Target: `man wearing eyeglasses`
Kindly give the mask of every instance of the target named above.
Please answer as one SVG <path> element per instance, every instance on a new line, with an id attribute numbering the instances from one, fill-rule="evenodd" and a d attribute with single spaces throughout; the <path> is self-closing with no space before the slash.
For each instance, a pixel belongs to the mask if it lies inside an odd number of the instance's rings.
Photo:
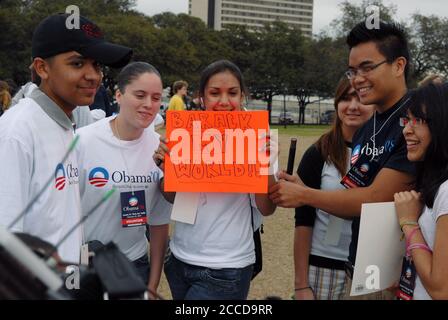
<path id="1" fill-rule="evenodd" d="M 399 119 L 405 115 L 411 99 L 407 92 L 406 80 L 409 67 L 410 56 L 406 37 L 401 27 L 395 24 L 381 23 L 379 29 L 369 30 L 363 21 L 353 28 L 346 39 L 350 49 L 348 70 L 346 74 L 357 93 L 363 105 L 376 104 L 376 111 L 373 117 L 354 135 L 352 143 L 352 154 L 350 158 L 350 169 L 340 182 L 348 189 L 333 191 L 324 191 L 306 187 L 299 178 L 282 173 L 279 175 L 280 181 L 269 190 L 270 198 L 279 206 L 293 208 L 306 205 L 318 208 L 336 216 L 347 219 L 353 219 L 352 228 L 352 238 L 346 270 L 347 297 L 349 297 L 358 241 L 361 207 L 362 203 L 393 201 L 394 193 L 410 189 L 415 178 L 415 167 L 408 160 L 406 155 L 407 151 Z M 391 298 L 389 293 L 380 293 L 363 296 L 360 299 L 382 299 Z"/>

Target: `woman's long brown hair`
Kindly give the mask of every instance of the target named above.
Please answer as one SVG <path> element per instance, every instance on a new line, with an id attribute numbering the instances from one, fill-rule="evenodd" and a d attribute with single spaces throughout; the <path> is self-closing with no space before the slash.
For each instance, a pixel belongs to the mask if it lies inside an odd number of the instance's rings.
<path id="1" fill-rule="evenodd" d="M 344 77 L 340 80 L 336 89 L 334 101 L 335 110 L 336 110 L 332 125 L 330 131 L 321 136 L 315 144 L 318 150 L 327 163 L 332 163 L 343 177 L 346 173 L 347 169 L 348 154 L 342 131 L 342 123 L 338 116 L 338 105 L 351 88 L 351 85 L 348 79 Z"/>

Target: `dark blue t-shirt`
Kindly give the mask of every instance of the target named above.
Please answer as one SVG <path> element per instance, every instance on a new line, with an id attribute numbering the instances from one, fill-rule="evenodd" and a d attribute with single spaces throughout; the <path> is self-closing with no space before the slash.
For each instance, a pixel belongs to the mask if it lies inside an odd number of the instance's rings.
<path id="1" fill-rule="evenodd" d="M 370 167 L 375 167 L 377 172 L 372 172 L 366 186 L 371 185 L 379 171 L 383 168 L 387 168 L 410 174 L 415 176 L 416 172 L 415 165 L 407 159 L 407 151 L 405 139 L 402 133 L 403 129 L 399 124 L 399 118 L 405 116 L 408 108 L 411 102 L 411 96 L 407 94 L 391 108 L 382 114 L 377 113 L 362 127 L 354 134 L 352 145 L 351 166 L 358 165 L 357 161 L 365 161 L 366 155 L 371 163 Z M 352 239 L 349 250 L 349 260 L 354 266 L 355 262 L 360 222 L 360 217 L 355 217 L 352 223 Z M 374 128 L 375 118 L 376 116 L 375 133 L 374 135 Z M 373 153 L 377 154 L 372 161 Z"/>

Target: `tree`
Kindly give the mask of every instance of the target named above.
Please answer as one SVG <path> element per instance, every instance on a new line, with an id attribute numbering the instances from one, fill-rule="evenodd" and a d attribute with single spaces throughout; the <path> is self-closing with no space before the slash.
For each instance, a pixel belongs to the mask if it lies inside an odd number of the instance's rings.
<path id="1" fill-rule="evenodd" d="M 437 73 L 441 73 L 448 77 L 448 41 L 446 37 L 448 33 L 448 19 L 432 15 L 427 17 L 420 14 L 414 14 L 412 20 L 410 28 L 411 38 L 411 49 L 413 60 L 414 73 L 413 75 L 415 79 L 421 80 L 428 72 Z"/>
<path id="2" fill-rule="evenodd" d="M 333 20 L 330 25 L 334 31 L 336 37 L 346 37 L 347 35 L 354 26 L 367 18 L 368 14 L 366 11 L 367 8 L 372 5 L 379 6 L 380 20 L 384 22 L 392 22 L 394 17 L 396 13 L 396 6 L 392 5 L 386 6 L 382 0 L 374 0 L 376 1 L 365 0 L 360 4 L 355 4 L 347 0 L 338 5 L 342 12 L 341 16 Z"/>
<path id="3" fill-rule="evenodd" d="M 333 39 L 322 33 L 315 39 L 310 40 L 305 50 L 305 59 L 302 71 L 301 81 L 297 83 L 297 86 L 293 87 L 292 93 L 297 97 L 299 109 L 299 125 L 305 123 L 305 111 L 307 106 L 311 103 L 316 102 L 323 98 L 327 98 L 332 96 L 336 85 L 346 69 L 347 61 L 348 51 L 343 38 Z M 313 102 L 310 98 L 314 96 L 321 97 Z"/>
<path id="4" fill-rule="evenodd" d="M 243 72 L 248 80 L 251 76 L 250 72 L 254 61 L 261 46 L 261 43 L 259 33 L 250 31 L 249 29 L 242 25 L 230 25 L 218 32 L 218 36 L 221 42 L 228 46 L 228 59 L 235 63 Z"/>
<path id="5" fill-rule="evenodd" d="M 296 85 L 302 75 L 301 71 L 304 63 L 304 57 L 305 39 L 298 28 L 290 27 L 281 21 L 276 21 L 267 25 L 262 29 L 255 32 L 257 40 L 252 51 L 250 67 L 246 71 L 252 96 L 257 99 L 261 99 L 267 103 L 267 109 L 269 113 L 269 121 L 271 122 L 272 101 L 274 96 L 284 93 Z"/>
<path id="6" fill-rule="evenodd" d="M 152 17 L 155 25 L 160 31 L 160 40 L 164 50 L 159 52 L 159 57 L 158 61 L 162 72 L 168 76 L 164 77 L 168 80 L 170 85 L 176 80 L 182 79 L 186 80 L 191 84 L 190 88 L 197 88 L 200 71 L 206 67 L 210 63 L 219 59 L 229 58 L 230 53 L 230 49 L 227 43 L 219 38 L 218 32 L 209 29 L 201 19 L 184 14 L 163 13 Z"/>

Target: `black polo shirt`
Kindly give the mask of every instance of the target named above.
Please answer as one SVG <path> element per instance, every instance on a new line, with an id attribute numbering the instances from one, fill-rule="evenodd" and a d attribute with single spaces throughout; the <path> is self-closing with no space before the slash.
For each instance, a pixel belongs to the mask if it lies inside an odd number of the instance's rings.
<path id="1" fill-rule="evenodd" d="M 374 125 L 375 117 L 373 117 L 362 127 L 354 134 L 352 145 L 351 166 L 360 165 L 359 161 L 364 161 L 361 156 L 368 156 L 370 160 L 374 152 L 377 154 L 369 165 L 376 168 L 371 174 L 366 186 L 371 185 L 379 171 L 383 168 L 388 168 L 407 173 L 415 176 L 416 172 L 415 165 L 407 159 L 407 151 L 406 144 L 402 132 L 403 128 L 399 124 L 399 118 L 405 116 L 408 108 L 411 102 L 411 96 L 406 93 L 395 105 L 385 112 L 380 114 L 376 112 L 375 135 L 374 132 Z M 360 221 L 360 217 L 355 217 L 352 223 L 352 239 L 349 250 L 349 261 L 354 265 L 355 263 L 358 240 Z M 375 140 L 375 150 L 373 140 Z"/>

